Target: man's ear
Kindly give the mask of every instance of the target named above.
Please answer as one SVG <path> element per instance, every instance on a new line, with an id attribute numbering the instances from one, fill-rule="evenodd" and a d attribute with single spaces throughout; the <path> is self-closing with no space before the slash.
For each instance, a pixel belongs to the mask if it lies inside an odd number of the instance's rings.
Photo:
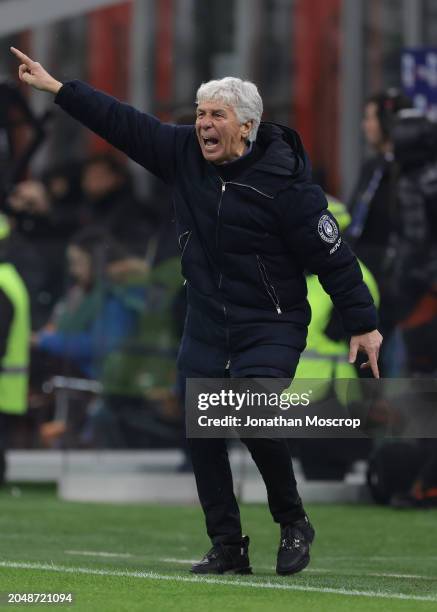
<path id="1" fill-rule="evenodd" d="M 248 120 L 248 121 L 242 124 L 242 136 L 246 139 L 248 138 L 249 134 L 253 127 L 253 120 Z"/>

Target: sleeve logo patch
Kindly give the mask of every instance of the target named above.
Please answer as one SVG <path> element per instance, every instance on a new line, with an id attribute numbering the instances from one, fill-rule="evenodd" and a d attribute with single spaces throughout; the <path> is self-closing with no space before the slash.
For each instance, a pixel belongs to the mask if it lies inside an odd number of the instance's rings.
<path id="1" fill-rule="evenodd" d="M 339 248 L 342 241 L 341 237 L 340 237 L 333 247 L 330 249 L 329 254 L 331 255 L 336 252 L 338 248 Z"/>
<path id="2" fill-rule="evenodd" d="M 334 221 L 330 216 L 325 214 L 320 217 L 318 224 L 318 232 L 321 239 L 326 242 L 332 244 L 338 239 L 339 231 Z"/>

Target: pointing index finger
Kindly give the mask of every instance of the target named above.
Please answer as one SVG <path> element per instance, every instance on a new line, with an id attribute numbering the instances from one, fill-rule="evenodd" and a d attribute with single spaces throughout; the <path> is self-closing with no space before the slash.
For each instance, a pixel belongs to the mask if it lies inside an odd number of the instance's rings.
<path id="1" fill-rule="evenodd" d="M 19 50 L 13 47 L 10 47 L 11 52 L 21 61 L 30 67 L 34 64 L 33 60 Z"/>

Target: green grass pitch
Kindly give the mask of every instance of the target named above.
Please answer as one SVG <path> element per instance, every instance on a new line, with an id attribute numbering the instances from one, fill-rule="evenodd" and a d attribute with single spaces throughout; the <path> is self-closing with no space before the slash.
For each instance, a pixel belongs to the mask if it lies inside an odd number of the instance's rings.
<path id="1" fill-rule="evenodd" d="M 50 609 L 68 608 L 75 611 L 130 611 L 142 610 L 173 611 L 220 611 L 224 610 L 322 612 L 415 611 L 437 611 L 437 511 L 397 511 L 371 506 L 309 505 L 307 509 L 317 531 L 309 569 L 292 577 L 277 577 L 274 570 L 279 527 L 273 523 L 266 507 L 259 505 L 242 506 L 243 530 L 251 536 L 250 556 L 254 572 L 252 576 L 215 576 L 199 578 L 189 573 L 190 560 L 200 558 L 210 546 L 204 531 L 202 515 L 198 507 L 67 503 L 57 499 L 54 488 L 46 486 L 20 486 L 4 488 L 0 494 L 0 591 L 3 595 L 8 592 L 73 592 L 75 600 L 72 605 L 2 605 L 1 609 Z"/>

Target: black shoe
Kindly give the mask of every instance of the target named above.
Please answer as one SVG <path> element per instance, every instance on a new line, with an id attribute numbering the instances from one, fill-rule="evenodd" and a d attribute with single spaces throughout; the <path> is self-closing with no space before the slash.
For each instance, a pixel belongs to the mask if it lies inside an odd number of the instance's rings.
<path id="1" fill-rule="evenodd" d="M 250 565 L 248 553 L 248 547 L 250 541 L 248 536 L 243 536 L 240 544 L 215 544 L 203 558 L 200 562 L 194 564 L 190 571 L 197 574 L 223 574 L 227 573 L 236 574 L 251 574 L 252 572 Z"/>
<path id="2" fill-rule="evenodd" d="M 296 573 L 304 569 L 308 564 L 310 560 L 310 544 L 313 542 L 315 533 L 313 528 L 307 517 L 292 524 L 281 527 L 281 536 L 277 559 L 276 573 L 280 575 L 287 575 Z"/>

